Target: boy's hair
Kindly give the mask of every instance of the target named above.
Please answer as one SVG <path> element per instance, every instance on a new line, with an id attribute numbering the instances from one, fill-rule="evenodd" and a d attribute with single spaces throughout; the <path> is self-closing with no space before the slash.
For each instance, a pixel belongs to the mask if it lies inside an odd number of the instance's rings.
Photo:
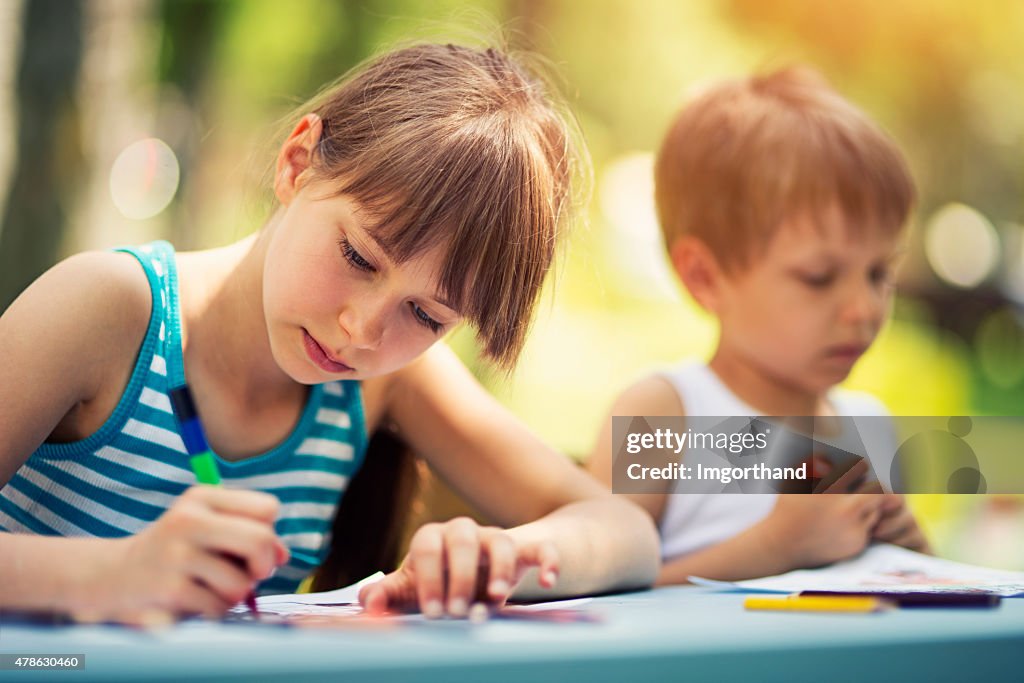
<path id="1" fill-rule="evenodd" d="M 782 222 L 803 215 L 822 219 L 836 206 L 849 229 L 865 230 L 870 226 L 890 232 L 900 231 L 915 200 L 914 185 L 905 160 L 893 141 L 867 116 L 832 90 L 820 75 L 804 67 L 792 67 L 772 73 L 719 83 L 697 96 L 677 116 L 659 150 L 655 171 L 656 203 L 667 249 L 683 235 L 692 235 L 706 244 L 727 270 L 745 264 L 757 246 L 767 243 Z"/>
<path id="2" fill-rule="evenodd" d="M 389 52 L 356 68 L 305 106 L 323 120 L 323 132 L 312 170 L 318 179 L 338 180 L 337 193 L 352 195 L 368 213 L 371 236 L 399 264 L 439 244 L 447 253 L 440 279 L 441 295 L 476 328 L 486 356 L 508 370 L 520 354 L 545 275 L 552 263 L 564 220 L 572 203 L 571 178 L 584 163 L 574 120 L 546 85 L 509 54 L 495 49 L 480 50 L 448 44 L 421 44 Z"/>

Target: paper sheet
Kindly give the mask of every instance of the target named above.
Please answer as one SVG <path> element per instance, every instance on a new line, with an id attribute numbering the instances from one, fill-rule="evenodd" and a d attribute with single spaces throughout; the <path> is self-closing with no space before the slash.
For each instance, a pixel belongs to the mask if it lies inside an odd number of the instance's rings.
<path id="1" fill-rule="evenodd" d="M 261 616 L 269 615 L 286 620 L 302 620 L 311 624 L 320 623 L 315 617 L 343 618 L 362 615 L 362 608 L 358 600 L 359 591 L 364 585 L 377 582 L 386 576 L 381 572 L 377 572 L 352 585 L 334 590 L 314 593 L 269 595 L 257 597 L 257 605 Z M 586 597 L 566 600 L 507 606 L 491 616 L 501 618 L 560 621 L 591 621 L 584 612 L 577 609 L 593 599 Z M 243 601 L 230 610 L 231 615 L 238 617 L 249 617 L 249 611 Z M 400 615 L 404 618 L 418 618 L 418 615 Z"/>
<path id="2" fill-rule="evenodd" d="M 779 592 L 790 593 L 808 590 L 821 590 L 845 592 L 985 592 L 1007 597 L 1024 595 L 1024 572 L 1014 572 L 975 566 L 934 557 L 889 544 L 878 544 L 870 547 L 858 557 L 818 569 L 797 570 L 771 577 L 735 582 L 718 581 L 690 576 L 690 581 L 694 584 L 760 592 Z"/>
<path id="3" fill-rule="evenodd" d="M 383 572 L 378 572 L 352 585 L 331 591 L 297 594 L 284 594 L 261 596 L 257 597 L 257 606 L 261 614 L 272 614 L 281 616 L 304 615 L 323 615 L 338 616 L 345 613 L 357 614 L 362 611 L 358 599 L 359 590 L 366 584 L 376 582 L 384 578 Z M 232 608 L 230 613 L 243 614 L 249 613 L 244 601 Z"/>

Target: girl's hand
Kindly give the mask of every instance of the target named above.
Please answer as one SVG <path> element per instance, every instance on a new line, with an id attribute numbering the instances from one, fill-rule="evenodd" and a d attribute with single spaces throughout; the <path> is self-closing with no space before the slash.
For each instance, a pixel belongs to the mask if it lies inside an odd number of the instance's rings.
<path id="1" fill-rule="evenodd" d="M 871 493 L 819 495 L 781 494 L 770 515 L 763 521 L 765 536 L 772 545 L 772 551 L 783 553 L 791 569 L 820 566 L 852 557 L 861 552 L 871 539 L 873 529 L 881 517 L 883 496 Z"/>
<path id="2" fill-rule="evenodd" d="M 899 494 L 884 494 L 881 506 L 881 515 L 872 532 L 872 539 L 895 544 L 920 552 L 930 553 L 930 547 L 913 514 L 907 505 L 903 496 Z"/>
<path id="3" fill-rule="evenodd" d="M 115 621 L 142 625 L 169 622 L 186 615 L 218 616 L 247 596 L 254 583 L 267 577 L 288 558 L 288 550 L 276 536 L 273 527 L 279 505 L 275 497 L 261 492 L 232 490 L 219 487 L 196 486 L 189 489 L 154 523 L 136 535 L 121 539 L 104 541 L 94 556 L 84 563 L 84 580 L 71 605 L 72 617 L 82 621 Z"/>
<path id="4" fill-rule="evenodd" d="M 360 591 L 360 601 L 368 614 L 379 614 L 391 610 L 418 610 L 431 619 L 447 614 L 457 617 L 466 617 L 472 603 L 480 601 L 499 607 L 505 603 L 527 570 L 532 567 L 539 567 L 539 584 L 546 589 L 556 584 L 559 568 L 558 552 L 551 542 L 519 544 L 504 530 L 494 527 L 483 527 L 463 516 L 442 524 L 428 524 L 420 528 L 411 540 L 409 552 L 399 569 L 387 575 L 383 580 L 365 587 Z"/>

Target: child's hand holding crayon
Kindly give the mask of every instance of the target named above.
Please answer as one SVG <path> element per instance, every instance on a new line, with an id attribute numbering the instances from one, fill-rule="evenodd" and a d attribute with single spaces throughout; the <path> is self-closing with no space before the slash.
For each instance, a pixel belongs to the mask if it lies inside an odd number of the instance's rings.
<path id="1" fill-rule="evenodd" d="M 246 597 L 255 583 L 269 576 L 276 567 L 288 559 L 288 550 L 276 536 L 273 527 L 280 503 L 273 496 L 260 492 L 234 490 L 208 486 L 197 486 L 187 490 L 158 520 L 136 535 L 97 543 L 96 561 L 83 561 L 82 566 L 85 570 L 69 602 L 72 617 L 81 621 L 113 621 L 142 625 L 166 623 L 187 615 L 217 616 Z"/>
<path id="2" fill-rule="evenodd" d="M 780 495 L 771 513 L 760 523 L 773 550 L 786 555 L 786 563 L 790 569 L 820 566 L 852 557 L 862 551 L 871 540 L 872 531 L 882 515 L 883 495 L 869 494 L 805 495 L 798 494 Z"/>
<path id="3" fill-rule="evenodd" d="M 927 539 L 918 524 L 911 510 L 907 505 L 903 495 L 897 494 L 884 494 L 881 506 L 881 515 L 872 532 L 873 540 L 891 543 L 919 552 L 930 553 L 931 549 Z"/>
<path id="4" fill-rule="evenodd" d="M 552 588 L 557 580 L 559 568 L 558 552 L 552 543 L 541 541 L 518 542 L 505 530 L 494 527 L 483 527 L 468 518 L 458 518 L 442 524 L 428 524 L 419 529 L 411 540 L 409 552 L 400 568 L 389 574 L 382 580 L 363 588 L 359 599 L 368 614 L 419 609 L 426 617 L 435 618 L 447 615 L 466 618 L 473 603 L 482 601 L 493 607 L 501 607 L 509 597 L 527 570 L 536 566 L 539 571 L 538 580 L 541 587 Z"/>

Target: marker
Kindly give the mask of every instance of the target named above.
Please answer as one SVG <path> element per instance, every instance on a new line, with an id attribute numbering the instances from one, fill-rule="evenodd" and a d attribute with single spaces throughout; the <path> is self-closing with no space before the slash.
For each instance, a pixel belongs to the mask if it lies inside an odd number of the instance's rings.
<path id="1" fill-rule="evenodd" d="M 200 484 L 220 486 L 221 478 L 215 457 L 206 440 L 190 390 L 186 384 L 169 391 L 172 408 L 177 420 L 189 459 L 191 468 Z M 250 591 L 245 600 L 245 604 L 256 617 L 259 613 L 254 592 Z"/>
<path id="2" fill-rule="evenodd" d="M 749 610 L 764 611 L 790 611 L 868 613 L 882 611 L 896 607 L 893 603 L 877 597 L 856 597 L 848 596 L 834 597 L 790 595 L 783 597 L 749 597 L 744 600 L 744 607 Z"/>
<path id="3" fill-rule="evenodd" d="M 991 608 L 998 607 L 1001 603 L 1001 596 L 996 594 L 981 592 L 886 592 L 882 593 L 817 591 L 801 591 L 800 596 L 849 597 L 878 597 L 895 603 L 902 608 L 943 608 L 948 607 L 971 608 Z"/>

